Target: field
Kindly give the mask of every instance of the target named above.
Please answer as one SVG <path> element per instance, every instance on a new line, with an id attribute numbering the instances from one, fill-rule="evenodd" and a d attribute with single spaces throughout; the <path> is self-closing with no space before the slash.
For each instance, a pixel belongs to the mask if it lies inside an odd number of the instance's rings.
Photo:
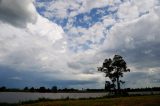
<path id="1" fill-rule="evenodd" d="M 160 106 L 160 95 L 152 95 L 148 96 L 141 96 L 127 97 L 111 98 L 97 99 L 81 100 L 66 100 L 50 101 L 46 101 L 34 103 L 21 105 L 22 106 Z"/>
<path id="2" fill-rule="evenodd" d="M 140 96 L 124 97 L 108 98 L 91 99 L 87 99 L 71 100 L 67 99 L 63 100 L 49 100 L 43 99 L 36 101 L 30 101 L 22 103 L 16 104 L 1 104 L 0 102 L 0 106 L 160 106 L 160 95 L 151 95 L 147 96 Z"/>

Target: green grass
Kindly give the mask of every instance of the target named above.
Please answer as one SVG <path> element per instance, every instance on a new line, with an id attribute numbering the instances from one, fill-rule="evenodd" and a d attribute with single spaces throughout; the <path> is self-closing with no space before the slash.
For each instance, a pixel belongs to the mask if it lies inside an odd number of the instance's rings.
<path id="1" fill-rule="evenodd" d="M 160 97 L 159 95 L 155 96 L 155 95 L 153 96 L 141 96 L 129 97 L 125 97 L 111 98 L 95 99 L 78 100 L 68 100 L 52 101 L 48 101 L 44 102 L 46 101 L 31 104 L 25 105 L 22 106 L 160 106 Z"/>
<path id="2" fill-rule="evenodd" d="M 127 97 L 123 97 L 107 98 L 91 99 L 87 99 L 71 100 L 66 99 L 62 100 L 55 100 L 43 99 L 36 101 L 30 101 L 22 103 L 11 105 L 7 104 L 9 105 L 1 105 L 0 103 L 0 106 L 160 106 L 160 95 L 150 95 L 148 96 L 139 96 Z"/>

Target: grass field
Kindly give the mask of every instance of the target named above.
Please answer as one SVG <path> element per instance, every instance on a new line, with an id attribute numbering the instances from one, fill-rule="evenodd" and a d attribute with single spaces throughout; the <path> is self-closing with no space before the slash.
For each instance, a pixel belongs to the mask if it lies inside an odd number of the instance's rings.
<path id="1" fill-rule="evenodd" d="M 0 106 L 160 106 L 160 95 L 151 95 L 147 96 L 139 96 L 125 97 L 109 98 L 94 99 L 74 100 L 45 100 L 31 101 L 23 103 L 17 104 L 0 104 Z"/>
<path id="2" fill-rule="evenodd" d="M 149 96 L 143 96 L 127 97 L 111 98 L 100 99 L 96 99 L 82 100 L 64 100 L 62 101 L 63 100 L 55 101 L 46 101 L 29 104 L 25 104 L 20 106 L 160 106 L 160 95 L 151 95 Z"/>

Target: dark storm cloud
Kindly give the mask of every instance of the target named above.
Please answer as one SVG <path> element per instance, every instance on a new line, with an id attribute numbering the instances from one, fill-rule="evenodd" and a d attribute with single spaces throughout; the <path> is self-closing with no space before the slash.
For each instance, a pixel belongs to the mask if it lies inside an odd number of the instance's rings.
<path id="1" fill-rule="evenodd" d="M 106 54 L 104 53 L 113 54 L 119 54 L 125 57 L 126 61 L 130 63 L 133 66 L 140 68 L 148 68 L 159 67 L 160 59 L 160 49 L 158 49 L 160 44 L 160 29 L 159 31 L 160 25 L 160 17 L 158 14 L 158 9 L 153 12 L 154 13 L 149 14 L 144 17 L 143 17 L 138 20 L 120 25 L 114 26 L 110 33 L 110 37 L 109 35 L 105 42 L 103 48 L 100 52 L 100 54 Z"/>
<path id="2" fill-rule="evenodd" d="M 36 21 L 36 17 L 35 8 L 32 6 L 30 6 L 32 2 L 31 1 L 33 0 L 23 0 L 23 2 L 20 1 L 22 0 L 0 0 L 0 20 L 7 23 L 11 24 L 18 27 L 25 27 L 28 22 L 30 22 L 34 23 Z M 24 5 L 21 4 L 23 3 Z"/>
<path id="3" fill-rule="evenodd" d="M 149 42 L 147 43 L 147 42 L 141 45 L 136 45 L 136 48 L 130 49 L 132 48 L 125 48 L 125 50 L 122 46 L 122 48 L 118 48 L 114 50 L 110 51 L 107 50 L 102 52 L 106 52 L 112 54 L 118 54 L 124 56 L 125 60 L 130 63 L 127 64 L 131 64 L 138 68 L 150 68 L 159 67 L 160 57 L 160 49 L 158 49 L 160 44 L 160 42 Z"/>
<path id="4" fill-rule="evenodd" d="M 160 77 L 159 79 L 160 72 L 155 72 L 151 73 L 146 71 L 147 72 L 136 72 L 128 73 L 121 79 L 125 81 L 125 87 L 131 87 L 136 88 L 147 87 L 160 86 Z"/>
<path id="5" fill-rule="evenodd" d="M 54 78 L 47 78 L 46 75 L 41 72 L 37 72 L 31 71 L 33 72 L 23 71 L 18 71 L 14 69 L 8 67 L 2 66 L 0 66 L 0 86 L 13 87 L 19 88 L 18 87 L 22 88 L 26 86 L 30 87 L 35 86 L 33 87 L 38 87 L 42 86 L 49 87 L 55 86 L 62 87 L 67 87 L 81 85 L 93 84 L 97 81 L 91 80 L 92 81 L 85 80 L 87 81 L 83 80 L 67 80 L 57 79 L 53 77 Z"/>

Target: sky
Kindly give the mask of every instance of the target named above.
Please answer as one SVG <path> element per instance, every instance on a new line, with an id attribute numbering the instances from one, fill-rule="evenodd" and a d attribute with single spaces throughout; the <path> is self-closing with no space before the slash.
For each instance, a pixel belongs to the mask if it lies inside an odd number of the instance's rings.
<path id="1" fill-rule="evenodd" d="M 26 86 L 31 87 L 38 87 L 42 86 L 49 87 L 56 86 L 59 88 L 76 88 L 80 89 L 85 88 L 104 88 L 104 81 L 110 79 L 105 78 L 105 74 L 97 71 L 97 67 L 102 66 L 104 59 L 111 58 L 116 54 L 121 55 L 127 63 L 128 68 L 130 68 L 132 72 L 125 73 L 123 79 L 126 83 L 122 87 L 128 87 L 135 88 L 160 86 L 160 48 L 159 50 L 160 42 L 160 0 L 22 0 L 0 0 L 0 86 L 23 88 Z"/>

